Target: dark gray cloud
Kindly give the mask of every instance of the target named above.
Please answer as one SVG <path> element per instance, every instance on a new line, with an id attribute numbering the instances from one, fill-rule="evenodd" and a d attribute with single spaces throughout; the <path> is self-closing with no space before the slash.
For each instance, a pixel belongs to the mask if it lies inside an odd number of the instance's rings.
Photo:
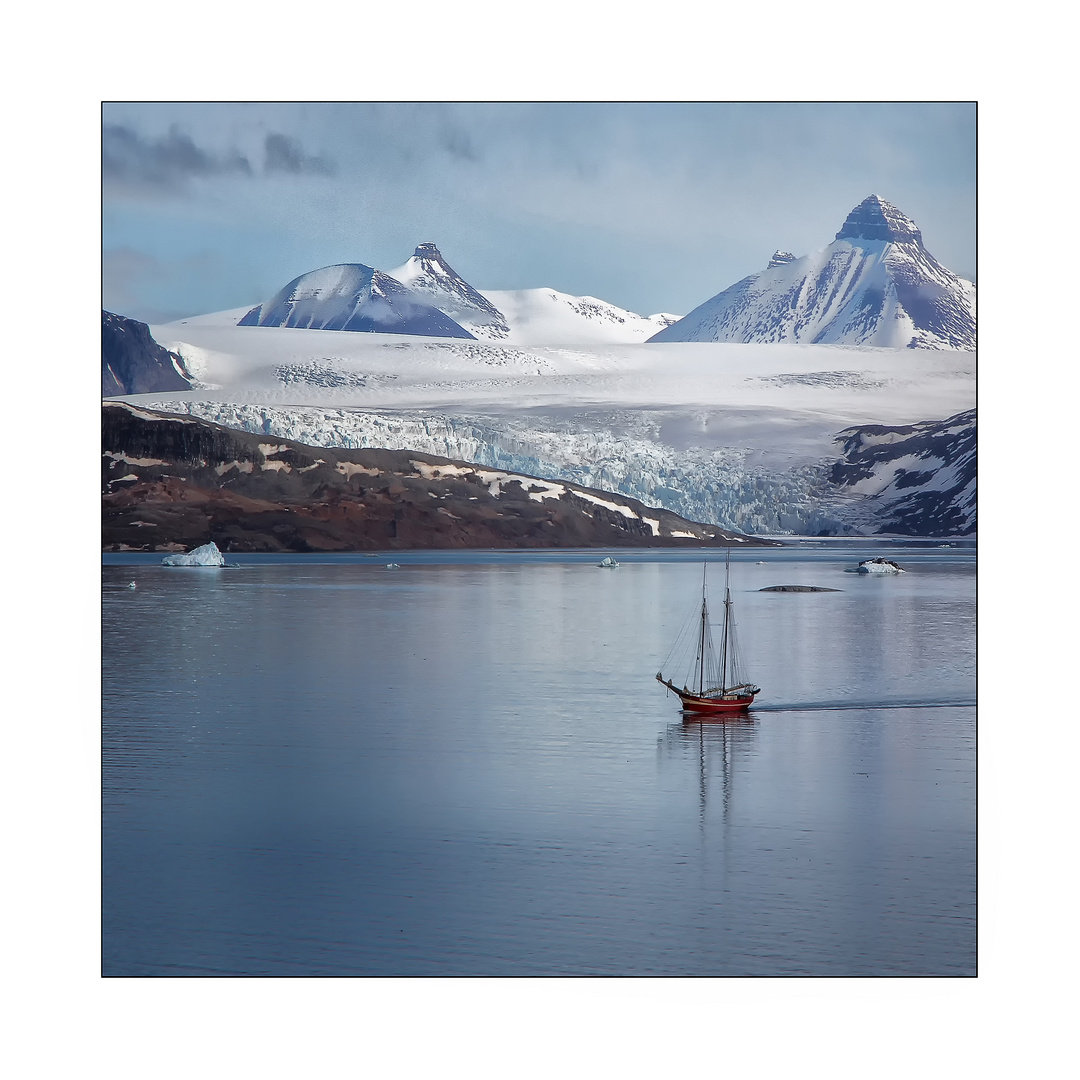
<path id="1" fill-rule="evenodd" d="M 216 154 L 201 148 L 174 123 L 166 135 L 157 139 L 146 139 L 131 127 L 113 124 L 102 127 L 102 174 L 104 184 L 172 192 L 181 191 L 191 178 L 224 175 L 252 176 L 252 167 L 246 156 L 233 147 L 223 154 Z"/>
<path id="2" fill-rule="evenodd" d="M 333 175 L 337 170 L 334 162 L 322 155 L 307 155 L 298 140 L 279 133 L 271 133 L 266 136 L 264 145 L 265 153 L 264 172 L 269 173 L 282 172 L 292 174 L 304 174 Z"/>
<path id="3" fill-rule="evenodd" d="M 146 138 L 132 127 L 121 124 L 106 124 L 102 131 L 102 175 L 105 188 L 132 190 L 168 195 L 183 193 L 191 179 L 225 176 L 252 178 L 257 174 L 247 155 L 233 146 L 219 153 L 200 146 L 176 124 L 171 125 L 167 133 L 160 138 Z M 336 172 L 336 164 L 325 156 L 308 154 L 297 139 L 272 131 L 264 140 L 263 174 L 331 175 Z"/>
<path id="4" fill-rule="evenodd" d="M 461 160 L 472 162 L 478 162 L 482 156 L 469 133 L 462 128 L 455 126 L 450 126 L 442 129 L 439 134 L 439 140 L 442 147 L 451 157 Z"/>

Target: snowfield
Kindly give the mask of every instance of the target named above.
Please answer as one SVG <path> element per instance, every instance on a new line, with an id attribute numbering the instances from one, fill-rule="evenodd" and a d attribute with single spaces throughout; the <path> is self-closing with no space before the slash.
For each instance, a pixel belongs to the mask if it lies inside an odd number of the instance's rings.
<path id="1" fill-rule="evenodd" d="M 484 291 L 481 295 L 502 312 L 508 324 L 508 330 L 504 337 L 509 342 L 523 344 L 562 342 L 597 344 L 642 342 L 678 320 L 679 316 L 666 313 L 642 316 L 592 296 L 574 296 L 551 289 L 538 288 L 522 290 Z M 474 330 L 473 324 L 468 324 L 468 329 Z"/>
<path id="2" fill-rule="evenodd" d="M 835 437 L 843 429 L 866 424 L 899 425 L 949 418 L 975 404 L 975 357 L 961 350 L 863 348 L 785 343 L 591 343 L 533 345 L 290 328 L 236 325 L 246 308 L 150 327 L 156 341 L 181 355 L 198 382 L 191 391 L 124 398 L 143 407 L 190 414 L 240 429 L 315 445 L 409 449 L 471 462 L 488 467 L 611 490 L 722 527 L 763 534 L 838 531 L 857 518 L 858 491 L 838 499 L 826 476 L 843 452 Z"/>

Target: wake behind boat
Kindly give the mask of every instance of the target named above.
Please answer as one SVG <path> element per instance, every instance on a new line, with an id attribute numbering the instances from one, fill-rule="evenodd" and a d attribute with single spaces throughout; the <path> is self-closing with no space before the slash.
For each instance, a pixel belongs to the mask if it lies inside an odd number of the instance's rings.
<path id="1" fill-rule="evenodd" d="M 662 670 L 656 673 L 656 680 L 678 695 L 685 711 L 706 714 L 738 713 L 747 711 L 761 689 L 740 676 L 729 583 L 730 569 L 730 553 L 725 563 L 725 591 L 723 629 L 719 654 L 713 644 L 707 604 L 707 564 L 703 568 L 702 593 L 700 616 L 694 616 L 695 627 L 693 663 L 681 688 L 663 676 Z M 685 631 L 677 640 L 663 666 L 668 666 L 687 639 Z"/>

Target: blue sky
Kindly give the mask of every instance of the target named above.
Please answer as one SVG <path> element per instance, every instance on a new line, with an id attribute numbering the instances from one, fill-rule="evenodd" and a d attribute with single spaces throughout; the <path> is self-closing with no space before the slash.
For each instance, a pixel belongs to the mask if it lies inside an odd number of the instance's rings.
<path id="1" fill-rule="evenodd" d="M 582 103 L 379 103 L 325 104 L 106 103 L 103 107 L 103 307 L 150 322 L 258 303 L 303 272 L 336 262 L 358 262 L 388 270 L 404 262 L 419 242 L 434 241 L 455 269 L 479 289 L 546 287 L 599 297 L 643 314 L 686 311 L 764 265 L 776 247 L 801 255 L 828 244 L 852 207 L 872 192 L 895 204 L 920 226 L 927 246 L 950 270 L 975 276 L 976 106 L 951 103 Z"/>

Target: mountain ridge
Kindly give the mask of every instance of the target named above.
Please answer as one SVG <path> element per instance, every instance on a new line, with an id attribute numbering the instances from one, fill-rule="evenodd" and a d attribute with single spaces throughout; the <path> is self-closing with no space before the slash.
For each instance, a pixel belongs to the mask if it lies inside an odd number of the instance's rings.
<path id="1" fill-rule="evenodd" d="M 266 326 L 384 333 L 472 339 L 473 335 L 436 307 L 418 299 L 415 293 L 384 272 L 360 263 L 346 263 L 327 266 L 297 276 L 269 300 L 253 308 L 238 322 L 238 326 Z"/>
<path id="2" fill-rule="evenodd" d="M 778 250 L 764 270 L 746 277 L 693 309 L 683 319 L 652 336 L 649 341 L 777 342 L 974 351 L 976 345 L 975 286 L 943 267 L 923 245 L 920 229 L 896 207 L 873 194 L 853 209 L 829 246 L 799 258 Z"/>
<path id="3" fill-rule="evenodd" d="M 153 393 L 190 389 L 193 379 L 181 356 L 164 348 L 153 337 L 147 324 L 102 309 L 102 397 L 130 394 Z"/>
<path id="4" fill-rule="evenodd" d="M 393 278 L 429 302 L 468 330 L 473 336 L 498 341 L 506 339 L 511 334 L 505 316 L 491 301 L 462 278 L 446 261 L 434 243 L 425 242 L 418 245 L 412 257 L 403 265 L 387 272 Z"/>

